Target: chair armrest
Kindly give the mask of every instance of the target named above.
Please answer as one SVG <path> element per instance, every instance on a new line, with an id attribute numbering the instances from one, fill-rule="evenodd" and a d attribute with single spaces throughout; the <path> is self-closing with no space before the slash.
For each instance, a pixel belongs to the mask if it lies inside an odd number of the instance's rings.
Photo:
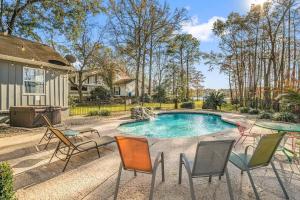
<path id="1" fill-rule="evenodd" d="M 245 151 L 245 155 L 247 155 L 249 147 L 252 147 L 254 149 L 256 148 L 252 145 L 248 145 L 247 147 L 246 145 Z M 237 155 L 237 154 L 236 153 L 236 155 Z"/>
<path id="2" fill-rule="evenodd" d="M 184 165 L 189 174 L 191 174 L 191 169 L 188 159 L 184 153 L 181 153 L 180 156 L 180 163 L 181 161 Z"/>
<path id="3" fill-rule="evenodd" d="M 159 164 L 163 161 L 164 157 L 164 153 L 162 152 L 158 152 L 158 153 L 154 162 L 153 168 L 153 172 L 154 170 L 155 172 Z"/>

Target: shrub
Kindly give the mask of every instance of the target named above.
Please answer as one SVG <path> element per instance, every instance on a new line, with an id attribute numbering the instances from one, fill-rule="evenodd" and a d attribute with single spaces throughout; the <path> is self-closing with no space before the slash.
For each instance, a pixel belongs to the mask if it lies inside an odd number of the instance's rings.
<path id="1" fill-rule="evenodd" d="M 13 189 L 13 173 L 8 163 L 7 162 L 4 162 L 0 163 L 0 199 L 3 200 L 12 200 L 16 199 L 15 197 L 15 193 Z"/>
<path id="2" fill-rule="evenodd" d="M 272 117 L 273 120 L 277 121 L 292 122 L 296 122 L 296 116 L 293 114 L 289 112 L 277 112 L 279 113 L 274 113 Z"/>
<path id="3" fill-rule="evenodd" d="M 250 109 L 248 113 L 252 115 L 256 115 L 260 113 L 260 111 L 256 109 Z"/>
<path id="4" fill-rule="evenodd" d="M 110 116 L 111 115 L 111 111 L 107 110 L 101 110 L 99 113 L 100 116 Z"/>
<path id="5" fill-rule="evenodd" d="M 221 106 L 226 103 L 225 98 L 225 94 L 218 91 L 213 91 L 215 92 L 211 92 L 208 96 L 205 97 L 204 102 L 202 108 L 205 109 L 212 109 L 217 110 L 219 106 L 221 110 Z"/>
<path id="6" fill-rule="evenodd" d="M 193 102 L 184 102 L 179 106 L 182 108 L 190 109 L 194 109 L 195 107 L 195 103 Z"/>
<path id="7" fill-rule="evenodd" d="M 167 93 L 165 87 L 159 86 L 155 89 L 155 94 L 152 95 L 153 100 L 157 102 L 165 103 L 167 100 Z"/>
<path id="8" fill-rule="evenodd" d="M 110 116 L 111 115 L 111 111 L 107 110 L 103 110 L 99 111 L 90 111 L 88 114 L 88 116 Z"/>
<path id="9" fill-rule="evenodd" d="M 109 100 L 111 97 L 109 90 L 108 90 L 102 86 L 98 86 L 100 87 L 97 87 L 90 92 L 91 94 L 91 99 L 94 100 L 103 100 L 101 101 Z"/>
<path id="10" fill-rule="evenodd" d="M 272 113 L 271 112 L 267 112 L 265 111 L 261 113 L 260 114 L 258 118 L 261 119 L 272 119 Z"/>
<path id="11" fill-rule="evenodd" d="M 247 107 L 243 107 L 239 108 L 240 113 L 249 113 L 249 108 Z"/>
<path id="12" fill-rule="evenodd" d="M 89 111 L 88 114 L 88 116 L 98 116 L 99 115 L 99 111 Z"/>

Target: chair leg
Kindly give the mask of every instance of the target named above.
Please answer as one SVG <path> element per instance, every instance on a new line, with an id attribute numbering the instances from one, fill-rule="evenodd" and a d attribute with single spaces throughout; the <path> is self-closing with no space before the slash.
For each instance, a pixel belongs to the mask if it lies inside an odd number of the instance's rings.
<path id="1" fill-rule="evenodd" d="M 228 170 L 226 166 L 225 172 L 226 174 L 226 179 L 228 187 L 230 198 L 232 200 L 234 200 L 232 189 L 231 182 L 229 176 Z"/>
<path id="2" fill-rule="evenodd" d="M 46 150 L 49 144 L 52 139 L 52 135 L 50 135 L 48 139 L 48 141 L 45 146 L 44 149 L 45 150 Z"/>
<path id="3" fill-rule="evenodd" d="M 134 175 L 136 178 L 137 174 L 136 170 L 134 170 L 134 171 Z"/>
<path id="4" fill-rule="evenodd" d="M 162 182 L 166 181 L 165 180 L 164 166 L 164 155 L 162 152 L 161 157 L 161 164 L 162 178 Z"/>
<path id="5" fill-rule="evenodd" d="M 196 200 L 194 189 L 192 177 L 192 175 L 188 172 L 189 183 L 190 187 L 190 191 L 192 200 Z"/>
<path id="6" fill-rule="evenodd" d="M 182 176 L 182 167 L 183 163 L 182 159 L 182 155 L 180 155 L 179 166 L 179 178 L 178 183 L 181 184 Z"/>
<path id="7" fill-rule="evenodd" d="M 212 180 L 212 176 L 209 176 L 209 182 L 210 184 Z"/>
<path id="8" fill-rule="evenodd" d="M 243 141 L 240 143 L 243 144 L 244 143 L 248 136 L 243 136 L 245 137 Z"/>
<path id="9" fill-rule="evenodd" d="M 246 171 L 250 180 L 251 185 L 255 194 L 256 199 L 259 200 L 260 199 L 257 191 L 253 180 L 249 170 L 247 169 Z"/>
<path id="10" fill-rule="evenodd" d="M 235 147 L 239 142 L 242 138 L 244 136 L 240 136 L 239 138 L 234 145 L 234 149 Z"/>
<path id="11" fill-rule="evenodd" d="M 96 147 L 97 152 L 99 159 L 100 157 L 100 153 L 98 147 Z"/>
<path id="12" fill-rule="evenodd" d="M 50 164 L 53 158 L 56 154 L 60 146 L 61 142 L 58 142 L 58 144 L 56 148 L 49 161 Z"/>
<path id="13" fill-rule="evenodd" d="M 70 154 L 69 156 L 67 156 L 65 164 L 63 169 L 62 172 L 64 172 L 70 160 L 71 156 Z"/>
<path id="14" fill-rule="evenodd" d="M 285 188 L 276 169 L 273 162 L 271 162 L 271 165 L 275 174 L 282 189 L 286 199 L 289 199 L 289 197 Z"/>
<path id="15" fill-rule="evenodd" d="M 119 188 L 121 176 L 123 165 L 122 167 L 122 163 L 121 162 L 119 169 L 117 180 L 115 191 L 114 196 L 114 200 L 118 199 L 117 198 Z"/>
<path id="16" fill-rule="evenodd" d="M 156 172 L 157 171 L 153 171 L 152 176 L 151 182 L 151 186 L 150 191 L 149 200 L 152 200 L 153 198 L 153 194 L 155 182 Z"/>
<path id="17" fill-rule="evenodd" d="M 47 139 L 47 134 L 49 130 L 47 127 L 46 131 L 41 139 L 38 144 L 42 144 L 41 143 L 46 136 Z"/>

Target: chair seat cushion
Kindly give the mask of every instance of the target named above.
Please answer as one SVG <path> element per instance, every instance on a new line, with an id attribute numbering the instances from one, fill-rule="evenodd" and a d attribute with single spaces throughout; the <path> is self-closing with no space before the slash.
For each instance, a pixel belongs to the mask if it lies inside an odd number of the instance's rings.
<path id="1" fill-rule="evenodd" d="M 229 158 L 229 161 L 233 164 L 240 169 L 244 171 L 247 169 L 247 164 L 248 164 L 251 157 L 252 156 L 247 155 L 243 153 L 235 154 L 237 153 L 232 153 Z"/>
<path id="2" fill-rule="evenodd" d="M 69 130 L 65 130 L 64 129 L 63 134 L 68 137 L 73 137 L 78 135 L 81 133 L 79 131 L 73 130 L 67 129 Z"/>

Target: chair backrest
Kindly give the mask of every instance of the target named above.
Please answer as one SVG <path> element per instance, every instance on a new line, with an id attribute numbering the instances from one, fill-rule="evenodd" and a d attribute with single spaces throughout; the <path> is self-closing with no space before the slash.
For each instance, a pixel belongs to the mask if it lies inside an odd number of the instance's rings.
<path id="1" fill-rule="evenodd" d="M 219 175 L 223 175 L 228 162 L 229 157 L 233 146 L 235 141 L 236 140 L 220 140 L 216 141 L 202 141 L 198 143 L 194 161 L 192 172 L 192 176 L 198 176 Z"/>
<path id="2" fill-rule="evenodd" d="M 250 168 L 269 165 L 270 162 L 276 150 L 282 139 L 286 133 L 274 133 L 276 134 L 271 134 L 263 136 L 260 140 L 251 158 L 248 163 L 248 167 Z"/>
<path id="3" fill-rule="evenodd" d="M 51 127 L 49 127 L 50 131 L 54 134 L 55 134 L 58 139 L 66 145 L 66 146 L 75 148 L 74 144 L 59 130 L 55 128 Z"/>
<path id="4" fill-rule="evenodd" d="M 46 115 L 43 114 L 41 115 L 47 127 L 53 127 L 53 126 L 49 119 Z"/>
<path id="5" fill-rule="evenodd" d="M 120 155 L 122 161 L 123 167 L 126 170 L 134 170 L 144 172 L 152 172 L 152 166 L 148 143 L 147 139 L 143 138 L 128 137 L 120 136 L 116 136 L 115 138 L 117 143 Z"/>

